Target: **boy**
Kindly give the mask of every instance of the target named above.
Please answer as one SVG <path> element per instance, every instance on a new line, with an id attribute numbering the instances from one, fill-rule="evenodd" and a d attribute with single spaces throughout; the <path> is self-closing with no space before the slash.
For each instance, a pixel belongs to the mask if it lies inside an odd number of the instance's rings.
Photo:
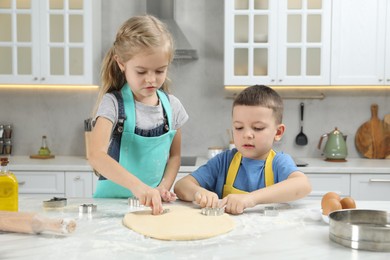
<path id="1" fill-rule="evenodd" d="M 179 199 L 186 201 L 194 201 L 202 207 L 222 207 L 226 206 L 225 211 L 232 214 L 242 214 L 244 209 L 253 207 L 258 204 L 271 203 L 278 203 L 296 200 L 304 197 L 311 192 L 311 186 L 307 177 L 298 170 L 294 162 L 290 156 L 282 152 L 275 153 L 272 149 L 273 143 L 281 139 L 285 130 L 285 126 L 282 122 L 283 108 L 283 102 L 280 96 L 273 90 L 266 86 L 255 85 L 247 88 L 239 94 L 233 103 L 232 119 L 233 123 L 233 136 L 236 149 L 226 151 L 214 157 L 194 172 L 178 181 L 175 186 L 174 190 Z"/>

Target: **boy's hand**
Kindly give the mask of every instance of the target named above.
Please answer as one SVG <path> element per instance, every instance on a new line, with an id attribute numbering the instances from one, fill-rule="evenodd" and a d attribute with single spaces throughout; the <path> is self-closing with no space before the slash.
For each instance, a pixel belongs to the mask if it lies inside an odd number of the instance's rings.
<path id="1" fill-rule="evenodd" d="M 204 190 L 197 191 L 194 196 L 194 199 L 195 203 L 199 204 L 202 208 L 207 207 L 215 208 L 218 207 L 219 199 L 217 194 L 203 189 Z"/>
<path id="2" fill-rule="evenodd" d="M 238 214 L 242 214 L 244 210 L 244 209 L 253 207 L 256 204 L 253 202 L 252 195 L 250 194 L 229 194 L 229 195 L 222 199 L 222 200 L 218 206 L 219 207 L 221 208 L 225 206 L 225 212 L 228 213 L 236 215 Z"/>

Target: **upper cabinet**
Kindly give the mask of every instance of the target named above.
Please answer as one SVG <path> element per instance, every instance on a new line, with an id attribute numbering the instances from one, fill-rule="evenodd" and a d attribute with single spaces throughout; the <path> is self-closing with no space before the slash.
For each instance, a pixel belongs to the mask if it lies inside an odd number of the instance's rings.
<path id="1" fill-rule="evenodd" d="M 96 84 L 98 80 L 99 66 L 101 62 L 100 52 L 101 32 L 100 20 L 101 4 L 100 0 L 5 0 L 0 2 L 0 84 L 70 84 L 85 85 Z"/>
<path id="2" fill-rule="evenodd" d="M 341 1 L 333 1 L 332 34 L 332 49 L 331 84 L 336 85 L 390 85 L 390 2 L 387 0 L 343 0 Z"/>
<path id="3" fill-rule="evenodd" d="M 282 0 L 278 1 L 264 0 L 225 0 L 225 65 L 224 85 L 252 85 L 256 84 L 277 85 L 328 85 L 330 81 L 330 51 L 331 1 L 323 0 Z"/>

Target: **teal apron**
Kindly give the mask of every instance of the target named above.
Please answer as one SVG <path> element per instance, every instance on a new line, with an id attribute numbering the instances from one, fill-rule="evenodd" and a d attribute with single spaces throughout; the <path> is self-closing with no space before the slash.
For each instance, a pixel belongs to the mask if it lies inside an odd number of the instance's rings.
<path id="1" fill-rule="evenodd" d="M 162 91 L 157 91 L 158 96 L 167 116 L 169 131 L 160 136 L 146 137 L 135 134 L 135 126 L 136 122 L 135 111 L 135 104 L 133 95 L 127 83 L 121 91 L 123 97 L 125 112 L 127 118 L 124 123 L 124 130 L 122 134 L 119 160 L 119 164 L 139 179 L 144 183 L 153 188 L 158 186 L 162 179 L 169 156 L 172 142 L 176 132 L 172 127 L 172 113 L 169 101 L 166 95 Z M 130 190 L 107 179 L 98 181 L 94 197 L 107 198 L 127 198 L 133 196 Z"/>

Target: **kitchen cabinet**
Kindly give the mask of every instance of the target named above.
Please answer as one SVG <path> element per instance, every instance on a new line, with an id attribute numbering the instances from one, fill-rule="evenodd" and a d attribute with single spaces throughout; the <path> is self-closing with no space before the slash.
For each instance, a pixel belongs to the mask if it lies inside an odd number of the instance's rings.
<path id="1" fill-rule="evenodd" d="M 279 1 L 257 0 L 225 0 L 225 14 L 224 85 L 252 85 L 256 84 L 275 85 L 328 85 L 330 81 L 330 51 L 331 1 L 317 0 L 283 0 Z"/>
<path id="2" fill-rule="evenodd" d="M 19 183 L 19 194 L 40 195 L 47 195 L 50 197 L 54 196 L 61 197 L 66 197 L 70 198 L 74 197 L 85 198 L 91 198 L 93 193 L 93 172 L 87 172 L 83 171 L 77 172 L 51 171 L 13 171 Z"/>
<path id="3" fill-rule="evenodd" d="M 350 187 L 350 174 L 345 174 L 323 173 L 320 174 L 316 173 L 306 173 L 306 175 L 309 179 L 312 186 L 312 191 L 308 197 L 311 198 L 322 198 L 323 195 L 328 192 L 331 191 L 338 193 L 342 197 L 350 196 L 351 192 Z"/>
<path id="4" fill-rule="evenodd" d="M 98 79 L 100 59 L 100 44 L 101 40 L 100 25 L 100 10 L 101 4 L 100 0 L 32 0 L 28 1 L 20 0 L 0 1 L 0 83 L 5 84 L 65 84 L 90 85 L 96 83 Z"/>
<path id="5" fill-rule="evenodd" d="M 390 2 L 386 0 L 344 0 L 342 1 L 333 1 L 332 12 L 332 40 L 331 85 L 390 85 Z"/>
<path id="6" fill-rule="evenodd" d="M 90 198 L 92 197 L 93 191 L 93 173 L 79 172 L 65 172 L 65 193 L 66 197 Z"/>
<path id="7" fill-rule="evenodd" d="M 384 200 L 388 201 L 390 197 L 390 174 L 357 174 L 351 176 L 351 195 L 354 199 L 359 200 L 377 200 L 379 201 Z"/>
<path id="8" fill-rule="evenodd" d="M 42 194 L 46 195 L 62 197 L 65 195 L 65 190 L 64 181 L 65 179 L 64 172 L 48 171 L 43 172 L 39 171 L 40 172 L 30 171 L 13 171 L 18 181 L 19 187 L 19 194 L 43 195 Z"/>

